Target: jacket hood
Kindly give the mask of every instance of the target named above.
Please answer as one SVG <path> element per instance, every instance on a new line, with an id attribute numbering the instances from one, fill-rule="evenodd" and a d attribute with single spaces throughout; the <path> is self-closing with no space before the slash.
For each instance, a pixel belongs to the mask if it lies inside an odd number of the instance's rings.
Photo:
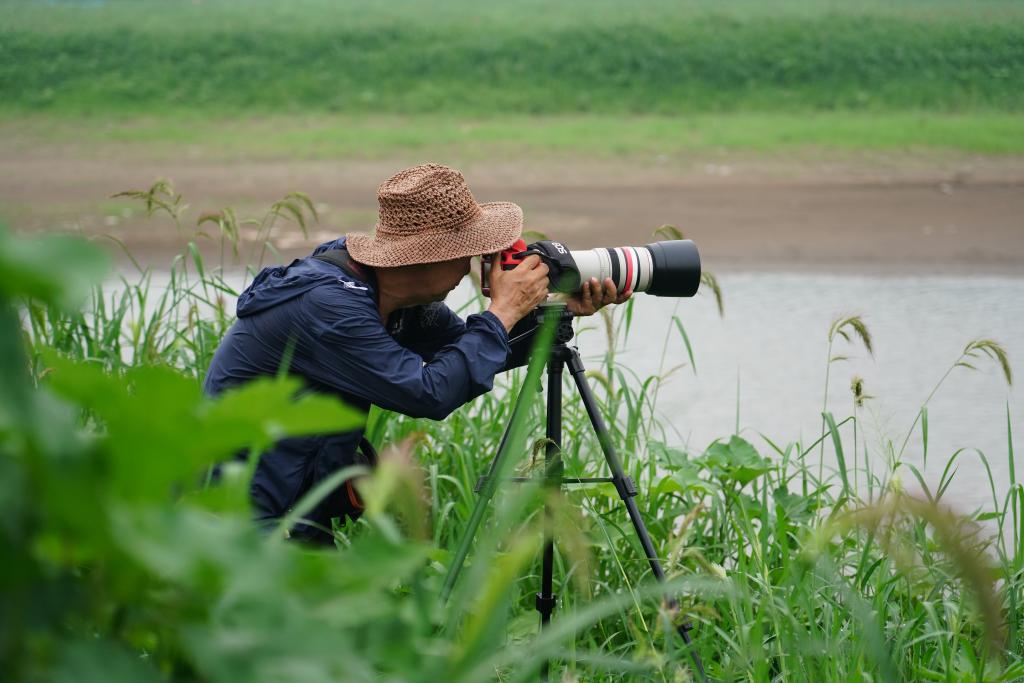
<path id="1" fill-rule="evenodd" d="M 329 282 L 348 281 L 363 287 L 367 287 L 375 294 L 372 284 L 356 279 L 332 264 L 306 257 L 292 261 L 289 265 L 264 268 L 238 298 L 235 314 L 240 318 L 256 314 L 302 295 L 315 287 Z M 310 256 L 315 256 L 330 249 L 345 249 L 345 237 L 322 244 L 317 247 Z"/>

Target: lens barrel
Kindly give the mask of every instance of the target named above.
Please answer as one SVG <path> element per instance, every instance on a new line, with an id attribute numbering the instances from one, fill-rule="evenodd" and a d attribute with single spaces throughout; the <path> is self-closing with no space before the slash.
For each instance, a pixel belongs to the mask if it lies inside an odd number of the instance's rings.
<path id="1" fill-rule="evenodd" d="M 695 244 L 690 240 L 672 240 L 657 242 L 640 247 L 597 248 L 570 252 L 580 277 L 576 286 L 594 276 L 601 282 L 610 277 L 616 285 L 617 291 L 645 292 L 656 296 L 675 297 L 689 297 L 694 296 L 700 284 L 701 268 L 699 253 Z"/>

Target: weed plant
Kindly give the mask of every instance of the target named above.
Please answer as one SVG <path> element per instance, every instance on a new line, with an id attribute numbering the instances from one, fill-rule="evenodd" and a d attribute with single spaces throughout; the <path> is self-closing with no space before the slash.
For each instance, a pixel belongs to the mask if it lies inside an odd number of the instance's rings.
<path id="1" fill-rule="evenodd" d="M 173 264 L 167 293 L 154 295 L 149 270 L 111 287 L 83 287 L 99 269 L 96 250 L 58 238 L 32 246 L 0 232 L 0 341 L 5 380 L 0 393 L 0 543 L 4 547 L 1 654 L 10 679 L 242 680 L 522 681 L 535 677 L 543 657 L 553 657 L 568 681 L 689 680 L 695 676 L 672 624 L 685 617 L 695 623 L 694 641 L 711 679 L 721 681 L 1011 681 L 1024 679 L 1024 484 L 1018 482 L 1010 411 L 1005 444 L 1011 478 L 1004 497 L 993 496 L 990 507 L 959 517 L 943 501 L 961 453 L 947 454 L 939 487 L 933 490 L 903 456 L 920 443 L 927 449 L 927 399 L 916 422 L 877 459 L 856 439 L 857 405 L 867 399 L 862 383 L 853 383 L 853 414 L 838 418 L 824 404 L 822 437 L 808 444 L 727 435 L 701 452 L 677 447 L 654 411 L 660 386 L 693 363 L 692 340 L 677 311 L 671 320 L 660 374 L 639 378 L 614 361 L 616 344 L 629 333 L 636 300 L 603 315 L 609 352 L 590 377 L 670 581 L 656 584 L 611 485 L 593 484 L 548 497 L 539 486 L 502 484 L 455 592 L 447 604 L 440 599 L 443 579 L 475 501 L 474 488 L 512 415 L 512 395 L 527 396 L 522 418 L 513 422 L 517 473 L 538 475 L 544 449 L 542 404 L 536 398 L 544 350 L 528 369 L 504 376 L 500 387 L 436 423 L 373 409 L 365 419 L 370 441 L 391 445 L 378 471 L 364 481 L 368 510 L 361 522 L 336 527 L 337 550 L 310 551 L 283 540 L 288 527 L 324 490 L 313 491 L 274 532 L 262 536 L 247 519 L 248 465 L 228 465 L 219 484 L 204 487 L 202 471 L 242 447 L 258 448 L 283 435 L 344 428 L 364 418 L 321 396 L 294 401 L 295 379 L 270 378 L 214 401 L 201 398 L 198 381 L 230 319 L 228 266 L 240 246 L 262 253 L 278 220 L 315 221 L 300 194 L 272 207 L 250 243 L 230 210 L 197 218 L 224 247 L 221 264 L 204 264 L 178 195 L 166 183 L 134 194 L 148 209 L 172 214 L 188 246 Z M 538 635 L 534 606 L 544 501 L 554 508 L 558 605 L 552 627 Z M 567 476 L 604 476 L 599 447 L 578 401 L 565 401 L 563 451 Z M 843 344 L 871 340 L 862 319 L 839 318 L 828 333 L 828 382 L 834 379 Z M 959 372 L 988 357 L 1010 370 L 999 345 L 976 339 L 949 368 Z M 907 472 L 921 481 L 923 497 L 910 496 L 901 483 Z M 47 266 L 53 251 L 75 254 L 59 272 Z M 678 612 L 665 609 L 667 592 L 682 598 Z M 721 291 L 711 279 L 705 283 L 722 305 Z M 337 473 L 327 487 L 356 472 Z"/>

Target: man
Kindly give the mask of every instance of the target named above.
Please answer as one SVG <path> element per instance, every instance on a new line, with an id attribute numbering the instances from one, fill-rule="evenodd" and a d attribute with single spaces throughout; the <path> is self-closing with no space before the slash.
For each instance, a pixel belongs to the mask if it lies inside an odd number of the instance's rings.
<path id="1" fill-rule="evenodd" d="M 490 277 L 491 297 L 488 309 L 463 321 L 441 302 L 469 271 L 471 257 L 497 252 L 511 246 L 522 232 L 522 209 L 511 202 L 476 203 L 460 172 L 434 163 L 403 170 L 378 187 L 379 219 L 374 236 L 354 234 L 320 246 L 310 256 L 287 265 L 263 269 L 237 301 L 237 319 L 215 353 L 203 388 L 210 396 L 259 376 L 275 376 L 285 364 L 290 375 L 302 377 L 309 390 L 332 394 L 365 411 L 372 404 L 408 415 L 440 420 L 460 406 L 492 388 L 494 374 L 525 362 L 530 333 L 512 328 L 547 296 L 547 267 L 533 254 L 509 272 L 495 268 Z M 260 457 L 250 493 L 258 521 L 282 517 L 307 491 L 335 471 L 359 461 L 360 431 L 281 440 Z M 343 485 L 324 498 L 308 517 L 313 524 L 300 526 L 294 533 L 309 540 L 330 543 L 331 517 L 358 516 L 361 506 L 351 487 Z M 611 278 L 601 285 L 594 279 L 566 304 L 577 315 L 590 315 L 605 304 L 625 301 L 630 293 L 617 296 Z"/>

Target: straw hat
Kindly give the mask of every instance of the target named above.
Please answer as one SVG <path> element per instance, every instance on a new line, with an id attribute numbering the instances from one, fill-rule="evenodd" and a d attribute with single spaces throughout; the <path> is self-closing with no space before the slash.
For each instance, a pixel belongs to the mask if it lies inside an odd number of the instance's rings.
<path id="1" fill-rule="evenodd" d="M 523 223 L 522 208 L 511 202 L 476 203 L 461 172 L 438 164 L 424 164 L 398 172 L 378 187 L 379 218 L 374 235 L 348 234 L 346 244 L 349 252 L 356 261 L 372 266 L 389 267 L 438 262 L 499 251 L 508 247 L 520 237 Z"/>

